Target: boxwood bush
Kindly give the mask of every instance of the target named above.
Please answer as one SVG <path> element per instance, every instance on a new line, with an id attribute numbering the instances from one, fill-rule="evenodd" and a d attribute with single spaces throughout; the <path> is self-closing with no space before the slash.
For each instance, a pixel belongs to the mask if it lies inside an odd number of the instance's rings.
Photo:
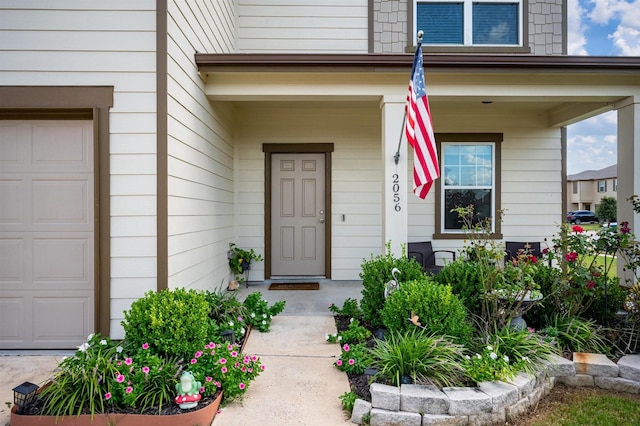
<path id="1" fill-rule="evenodd" d="M 203 342 L 207 341 L 208 335 L 210 306 L 203 294 L 194 290 L 189 290 L 178 288 L 174 290 L 165 290 L 158 292 L 149 291 L 141 298 L 133 302 L 129 311 L 125 311 L 124 319 L 121 323 L 125 332 L 126 340 L 137 348 L 146 343 L 159 355 L 169 357 L 176 356 L 189 360 L 195 352 L 201 349 Z"/>
<path id="2" fill-rule="evenodd" d="M 401 284 L 402 283 L 422 278 L 424 275 L 421 265 L 417 263 L 414 259 L 409 259 L 406 254 L 406 249 L 403 245 L 402 250 L 401 258 L 395 258 L 391 253 L 389 242 L 386 246 L 386 254 L 377 256 L 363 262 L 361 266 L 362 270 L 360 274 L 363 284 L 361 307 L 365 321 L 375 328 L 382 327 L 383 324 L 380 317 L 381 312 L 385 302 L 384 293 L 385 285 L 393 278 L 391 272 L 394 268 L 398 268 L 400 272 L 397 276 Z"/>
<path id="3" fill-rule="evenodd" d="M 421 325 L 428 333 L 449 336 L 462 343 L 468 341 L 472 334 L 472 326 L 467 321 L 467 311 L 458 297 L 452 291 L 450 286 L 436 283 L 426 276 L 421 279 L 402 283 L 399 289 L 391 294 L 387 299 L 381 314 L 381 318 L 384 325 L 390 332 L 402 332 L 409 331 L 416 327 L 409 319 L 412 315 L 417 316 Z"/>

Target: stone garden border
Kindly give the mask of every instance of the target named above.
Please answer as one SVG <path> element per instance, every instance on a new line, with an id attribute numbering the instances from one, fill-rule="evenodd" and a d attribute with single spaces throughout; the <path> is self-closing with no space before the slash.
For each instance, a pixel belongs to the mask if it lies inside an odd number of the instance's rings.
<path id="1" fill-rule="evenodd" d="M 435 386 L 421 385 L 404 385 L 397 387 L 374 383 L 370 386 L 372 401 L 356 400 L 352 413 L 351 423 L 361 424 L 364 416 L 369 415 L 371 426 L 389 426 L 394 425 L 413 426 L 442 425 L 479 426 L 499 423 L 512 422 L 547 395 L 557 382 L 570 386 L 580 386 L 595 387 L 637 394 L 640 393 L 640 354 L 623 356 L 616 364 L 601 354 L 573 353 L 573 362 L 559 356 L 554 356 L 544 364 L 537 375 L 521 373 L 508 382 L 484 382 L 475 387 L 446 387 L 441 390 Z"/>

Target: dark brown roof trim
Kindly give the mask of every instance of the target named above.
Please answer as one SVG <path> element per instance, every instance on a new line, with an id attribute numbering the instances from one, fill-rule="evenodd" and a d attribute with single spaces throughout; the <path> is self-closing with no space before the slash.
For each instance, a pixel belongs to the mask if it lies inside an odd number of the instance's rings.
<path id="1" fill-rule="evenodd" d="M 375 69 L 405 69 L 412 65 L 413 54 L 247 54 L 217 54 L 195 53 L 195 61 L 200 71 L 213 71 L 233 68 L 240 72 L 244 70 L 236 68 L 253 67 L 268 68 L 273 70 L 311 67 L 316 68 L 321 67 L 343 70 L 368 68 Z M 611 71 L 615 70 L 640 72 L 640 57 L 568 56 L 499 55 L 482 54 L 424 54 L 424 64 L 430 68 L 446 68 L 475 69 L 492 68 L 505 69 L 552 70 Z"/>

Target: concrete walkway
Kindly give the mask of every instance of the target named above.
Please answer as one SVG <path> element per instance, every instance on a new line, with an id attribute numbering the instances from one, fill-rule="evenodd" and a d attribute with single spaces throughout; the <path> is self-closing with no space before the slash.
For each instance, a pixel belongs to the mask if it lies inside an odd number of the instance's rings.
<path id="1" fill-rule="evenodd" d="M 340 306 L 348 298 L 360 299 L 362 287 L 359 281 L 340 281 L 320 280 L 320 290 L 299 291 L 291 290 L 268 290 L 269 282 L 253 283 L 247 288 L 243 285 L 235 294 L 240 301 L 250 293 L 259 291 L 270 304 L 279 300 L 287 301 L 284 312 L 273 319 L 270 333 L 252 332 L 245 348 L 245 353 L 259 355 L 267 369 L 251 384 L 242 401 L 233 402 L 220 413 L 213 422 L 214 426 L 235 425 L 285 426 L 292 425 L 312 426 L 317 425 L 330 426 L 350 423 L 342 409 L 338 397 L 349 390 L 347 376 L 333 367 L 333 363 L 340 354 L 339 346 L 325 343 L 325 334 L 336 332 L 332 315 L 328 309 L 330 302 Z M 63 356 L 73 354 L 76 350 L 64 351 L 0 351 L 0 426 L 9 425 L 10 407 L 13 402 L 13 388 L 26 380 L 39 385 L 46 383 Z"/>

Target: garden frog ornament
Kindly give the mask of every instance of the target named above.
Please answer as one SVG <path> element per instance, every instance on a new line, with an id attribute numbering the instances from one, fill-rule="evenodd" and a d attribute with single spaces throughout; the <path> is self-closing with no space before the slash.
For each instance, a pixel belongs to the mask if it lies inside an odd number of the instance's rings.
<path id="1" fill-rule="evenodd" d="M 191 372 L 187 371 L 182 373 L 179 383 L 176 386 L 177 395 L 174 400 L 179 405 L 181 409 L 187 409 L 194 408 L 198 403 L 201 398 L 200 391 L 201 383 L 195 380 L 195 378 Z"/>

